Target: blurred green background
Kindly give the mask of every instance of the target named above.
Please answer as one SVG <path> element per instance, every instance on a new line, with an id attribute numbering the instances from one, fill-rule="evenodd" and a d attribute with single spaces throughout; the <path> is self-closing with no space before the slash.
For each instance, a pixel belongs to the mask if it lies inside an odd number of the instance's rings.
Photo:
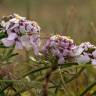
<path id="1" fill-rule="evenodd" d="M 1 17 L 4 16 L 14 13 L 16 13 L 22 16 L 26 16 L 28 18 L 32 20 L 36 20 L 38 22 L 42 29 L 41 32 L 41 36 L 45 37 L 48 36 L 50 35 L 48 34 L 60 34 L 67 35 L 71 37 L 75 40 L 76 43 L 80 43 L 85 41 L 89 41 L 94 44 L 96 44 L 96 0 L 0 0 L 0 15 Z"/>

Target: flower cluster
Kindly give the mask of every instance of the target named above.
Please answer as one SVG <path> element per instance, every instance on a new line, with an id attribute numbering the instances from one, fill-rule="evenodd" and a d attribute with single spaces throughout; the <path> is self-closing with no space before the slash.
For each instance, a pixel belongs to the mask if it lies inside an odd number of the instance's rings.
<path id="1" fill-rule="evenodd" d="M 79 64 L 85 64 L 89 63 L 95 65 L 96 65 L 96 47 L 90 43 L 89 42 L 86 42 L 82 43 L 78 46 L 75 47 L 73 51 L 74 51 L 74 57 L 75 55 L 74 59 L 75 57 L 75 62 L 77 62 Z"/>
<path id="2" fill-rule="evenodd" d="M 5 46 L 9 47 L 15 44 L 16 48 L 23 49 L 25 48 L 29 50 L 32 47 L 34 51 L 35 55 L 38 55 L 39 51 L 38 47 L 40 43 L 40 28 L 38 24 L 34 21 L 30 21 L 28 20 L 24 17 L 22 17 L 16 14 L 14 14 L 3 18 L 1 21 L 0 26 L 2 26 L 3 30 L 4 33 L 8 36 L 0 40 Z M 80 64 L 84 63 L 85 64 L 90 63 L 94 65 L 96 65 L 96 47 L 88 42 L 82 43 L 79 45 L 75 45 L 75 44 L 72 39 L 69 38 L 69 37 L 57 35 L 53 35 L 55 36 L 50 37 L 47 41 L 42 50 L 42 51 L 44 54 L 48 54 L 51 53 L 52 55 L 52 56 L 56 57 L 56 60 L 58 60 L 58 64 L 63 64 L 67 62 L 74 62 Z"/>
<path id="3" fill-rule="evenodd" d="M 43 48 L 43 53 L 46 53 L 44 54 L 51 52 L 54 57 L 55 55 L 58 59 L 58 64 L 62 64 L 66 62 L 66 59 L 70 58 L 74 55 L 72 55 L 73 51 L 72 53 L 73 50 L 72 50 L 75 46 L 75 45 L 72 39 L 69 38 L 65 36 L 55 35 L 49 38 L 49 39 Z"/>
<path id="4" fill-rule="evenodd" d="M 63 64 L 67 62 L 65 61 L 70 61 L 72 59 L 71 63 L 72 62 L 80 64 L 85 64 L 89 63 L 95 65 L 96 65 L 96 47 L 90 43 L 88 42 L 81 43 L 80 45 L 75 45 L 72 39 L 69 38 L 65 36 L 55 35 L 51 37 L 47 40 L 47 41 L 44 47 L 43 48 L 43 53 L 46 54 L 51 53 L 52 55 L 57 57 L 58 59 L 58 64 Z"/>
<path id="5" fill-rule="evenodd" d="M 28 20 L 24 17 L 22 17 L 16 14 L 14 14 L 9 16 L 8 16 L 1 20 L 1 25 L 4 29 L 4 30 L 7 35 L 7 37 L 2 39 L 3 40 L 1 40 L 4 45 L 8 47 L 9 47 L 15 44 L 16 46 L 16 48 L 23 49 L 21 48 L 26 48 L 28 49 L 32 47 L 34 50 L 35 55 L 37 55 L 39 51 L 38 52 L 38 48 L 40 40 L 40 28 L 38 24 L 34 21 L 30 21 Z"/>

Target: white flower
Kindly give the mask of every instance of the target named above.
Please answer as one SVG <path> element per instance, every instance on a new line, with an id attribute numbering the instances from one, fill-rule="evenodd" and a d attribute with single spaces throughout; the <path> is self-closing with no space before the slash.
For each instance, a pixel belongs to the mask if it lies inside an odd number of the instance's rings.
<path id="1" fill-rule="evenodd" d="M 7 39 L 10 40 L 15 40 L 17 38 L 17 34 L 15 33 L 11 33 L 9 34 Z"/>
<path id="2" fill-rule="evenodd" d="M 64 64 L 65 60 L 64 57 L 60 57 L 58 60 L 58 64 Z"/>
<path id="3" fill-rule="evenodd" d="M 35 43 L 33 38 L 31 36 L 30 38 L 30 42 L 34 51 L 34 52 L 35 55 L 39 55 L 39 52 L 38 45 L 35 44 L 37 43 Z"/>
<path id="4" fill-rule="evenodd" d="M 80 47 L 75 47 L 73 50 L 74 56 L 78 56 L 81 55 L 84 50 L 84 48 Z"/>
<path id="5" fill-rule="evenodd" d="M 3 19 L 0 24 L 1 24 L 2 27 L 5 27 L 6 25 L 6 23 Z"/>
<path id="6" fill-rule="evenodd" d="M 30 21 L 25 18 L 20 16 L 16 14 L 13 14 L 13 18 L 10 18 L 9 21 L 5 22 L 5 21 L 0 22 L 3 23 L 0 25 L 3 25 L 5 32 L 6 34 L 7 32 L 8 37 L 4 38 L 1 40 L 4 45 L 8 47 L 9 47 L 15 44 L 16 46 L 16 48 L 21 49 L 26 48 L 28 51 L 30 48 L 34 48 L 33 49 L 36 56 L 39 52 L 39 51 L 38 47 L 40 46 L 40 34 L 39 36 L 40 29 L 39 25 L 34 21 Z"/>
<path id="7" fill-rule="evenodd" d="M 90 57 L 87 55 L 81 55 L 75 58 L 77 63 L 80 64 L 85 64 L 89 62 L 90 61 Z"/>
<path id="8" fill-rule="evenodd" d="M 54 57 L 55 56 L 62 57 L 64 55 L 58 50 L 60 49 L 54 48 L 56 49 L 52 49 L 51 51 Z"/>
<path id="9" fill-rule="evenodd" d="M 64 49 L 63 54 L 63 56 L 67 56 L 70 55 L 70 51 L 68 49 Z"/>
<path id="10" fill-rule="evenodd" d="M 92 59 L 91 61 L 93 62 L 90 63 L 93 63 L 91 64 L 96 66 L 96 59 Z"/>
<path id="11" fill-rule="evenodd" d="M 96 58 L 96 50 L 92 52 L 93 57 Z"/>
<path id="12" fill-rule="evenodd" d="M 29 36 L 27 35 L 25 35 L 21 37 L 20 40 L 22 44 L 23 47 L 27 49 L 25 50 L 30 50 L 32 47 L 29 40 Z"/>
<path id="13" fill-rule="evenodd" d="M 1 40 L 4 45 L 4 46 L 9 47 L 13 45 L 15 41 L 13 40 L 8 40 L 8 38 L 4 38 Z"/>
<path id="14" fill-rule="evenodd" d="M 48 50 L 48 48 L 50 44 L 50 40 L 47 40 L 46 44 L 43 46 L 42 51 L 42 52 L 46 54 Z"/>
<path id="15" fill-rule="evenodd" d="M 48 54 L 46 53 L 51 53 L 52 56 L 56 56 L 58 59 L 57 58 L 58 64 L 64 64 L 65 60 L 69 58 L 67 57 L 73 58 L 72 53 L 73 55 L 72 49 L 73 51 L 73 48 L 75 45 L 72 39 L 69 38 L 65 36 L 55 35 L 51 37 L 47 40 L 47 41 L 43 48 L 43 53 Z"/>
<path id="16" fill-rule="evenodd" d="M 50 47 L 56 47 L 57 43 L 56 42 L 52 40 L 50 43 Z"/>
<path id="17" fill-rule="evenodd" d="M 5 22 L 5 25 L 3 27 L 6 29 L 4 30 L 8 30 L 9 26 L 10 26 L 11 22 Z"/>
<path id="18" fill-rule="evenodd" d="M 12 15 L 17 19 L 21 20 L 25 20 L 26 18 L 19 15 L 15 13 Z"/>
<path id="19" fill-rule="evenodd" d="M 40 35 L 38 34 L 33 34 L 29 36 L 30 40 L 32 39 L 34 43 L 38 46 L 40 46 L 40 42 L 41 44 L 40 39 Z"/>
<path id="20" fill-rule="evenodd" d="M 25 26 L 19 26 L 20 28 L 20 30 L 19 30 L 22 34 L 26 32 L 27 32 L 25 28 Z"/>
<path id="21" fill-rule="evenodd" d="M 15 18 L 11 19 L 10 18 L 9 22 L 13 22 L 18 24 L 19 23 L 19 19 Z"/>
<path id="22" fill-rule="evenodd" d="M 84 48 L 85 51 L 89 51 L 87 50 L 91 48 L 92 49 L 96 48 L 96 47 L 89 42 L 83 42 L 85 43 L 81 43 L 80 46 L 80 47 Z"/>
<path id="23" fill-rule="evenodd" d="M 16 49 L 23 49 L 25 47 L 23 47 L 21 42 L 17 41 L 14 43 L 16 43 L 15 46 Z"/>

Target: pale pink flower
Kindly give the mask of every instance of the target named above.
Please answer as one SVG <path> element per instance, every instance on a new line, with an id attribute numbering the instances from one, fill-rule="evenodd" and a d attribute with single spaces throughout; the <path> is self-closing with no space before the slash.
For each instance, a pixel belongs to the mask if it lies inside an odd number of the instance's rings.
<path id="1" fill-rule="evenodd" d="M 62 57 L 58 59 L 58 64 L 64 64 L 65 61 L 64 57 Z"/>
<path id="2" fill-rule="evenodd" d="M 4 38 L 1 40 L 3 44 L 7 47 L 9 47 L 13 45 L 14 44 L 14 40 L 8 40 L 8 38 Z"/>
<path id="3" fill-rule="evenodd" d="M 18 37 L 16 33 L 11 33 L 9 34 L 7 39 L 10 40 L 14 40 Z"/>
<path id="4" fill-rule="evenodd" d="M 88 51 L 88 49 L 92 49 L 96 48 L 96 47 L 89 42 L 85 42 L 83 43 L 82 43 L 78 46 L 82 47 L 85 51 Z"/>
<path id="5" fill-rule="evenodd" d="M 42 51 L 45 55 L 48 51 L 48 49 L 50 44 L 50 40 L 47 40 L 46 44 L 42 47 Z M 53 49 L 53 51 L 54 51 L 54 50 Z"/>
<path id="6" fill-rule="evenodd" d="M 92 65 L 95 65 L 96 67 L 96 59 L 92 59 Z"/>
<path id="7" fill-rule="evenodd" d="M 96 50 L 92 52 L 93 57 L 96 58 Z"/>
<path id="8" fill-rule="evenodd" d="M 23 35 L 25 36 L 21 36 L 20 40 L 22 44 L 22 45 L 26 50 L 30 50 L 32 47 L 32 45 L 30 43 L 29 36 L 27 35 Z"/>
<path id="9" fill-rule="evenodd" d="M 84 48 L 77 46 L 75 47 L 74 47 L 73 51 L 73 55 L 76 56 L 77 56 L 81 55 L 84 50 Z"/>
<path id="10" fill-rule="evenodd" d="M 15 45 L 16 49 L 24 49 L 24 48 L 21 42 L 17 41 L 15 42 L 16 44 Z"/>
<path id="11" fill-rule="evenodd" d="M 73 58 L 72 53 L 73 48 L 75 45 L 72 39 L 69 38 L 65 36 L 55 35 L 51 37 L 47 40 L 47 41 L 42 50 L 43 50 L 44 53 L 49 54 L 51 53 L 53 57 L 54 56 L 58 58 L 58 62 L 60 65 L 60 62 L 64 63 L 65 62 L 65 58 L 68 59 L 69 57 Z"/>
<path id="12" fill-rule="evenodd" d="M 20 16 L 16 14 L 13 14 L 13 17 L 6 22 L 4 22 L 4 19 L 1 23 L 3 24 L 0 24 L 4 27 L 5 33 L 9 36 L 5 38 L 4 38 L 1 40 L 4 45 L 8 47 L 9 47 L 15 44 L 16 46 L 16 48 L 21 49 L 23 49 L 24 46 L 24 50 L 26 47 L 29 51 L 29 48 L 33 48 L 33 49 L 36 56 L 39 52 L 38 48 L 40 44 L 40 34 L 39 36 L 40 29 L 39 25 L 34 21 L 30 21 L 25 18 Z M 22 36 L 24 36 L 25 34 L 25 37 L 22 38 Z M 25 38 L 26 37 L 26 40 Z"/>
<path id="13" fill-rule="evenodd" d="M 90 58 L 88 55 L 81 55 L 79 56 L 75 59 L 78 64 L 85 64 L 89 62 L 90 62 L 91 59 Z"/>
<path id="14" fill-rule="evenodd" d="M 39 41 L 36 41 L 39 39 L 37 38 L 32 38 L 32 36 L 30 36 L 30 42 L 32 46 L 32 47 L 34 50 L 34 54 L 37 55 L 39 54 L 38 43 L 34 43 Z"/>

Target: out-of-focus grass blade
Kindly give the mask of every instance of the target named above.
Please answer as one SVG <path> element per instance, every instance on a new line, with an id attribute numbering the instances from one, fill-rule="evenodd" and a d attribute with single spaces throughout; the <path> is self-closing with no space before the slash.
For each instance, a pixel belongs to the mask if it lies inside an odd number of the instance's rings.
<path id="1" fill-rule="evenodd" d="M 33 70 L 22 76 L 22 78 L 34 73 L 44 70 L 50 68 L 50 66 L 46 66 L 44 67 L 43 67 Z"/>
<path id="2" fill-rule="evenodd" d="M 17 53 L 13 53 L 15 54 L 11 54 L 5 59 L 10 58 L 11 58 L 19 54 Z"/>
<path id="3" fill-rule="evenodd" d="M 5 46 L 1 44 L 0 44 L 0 48 L 9 48 Z"/>
<path id="4" fill-rule="evenodd" d="M 8 51 L 6 55 L 8 55 L 12 54 L 13 50 L 14 52 L 15 45 L 15 43 Z"/>
<path id="5" fill-rule="evenodd" d="M 2 92 L 1 91 L 0 96 L 5 96 L 4 92 Z"/>
<path id="6" fill-rule="evenodd" d="M 65 82 L 68 83 L 75 79 L 79 77 L 82 72 L 83 72 L 85 68 L 83 68 L 85 67 L 81 68 L 79 72 L 76 74 L 74 74 L 76 75 L 70 78 L 70 79 Z"/>
<path id="7" fill-rule="evenodd" d="M 12 47 L 7 50 L 6 54 L 4 54 L 5 56 L 4 55 L 4 60 L 7 60 L 19 54 L 17 53 L 13 53 L 15 46 L 14 44 Z"/>
<path id="8" fill-rule="evenodd" d="M 4 32 L 0 32 L 0 39 L 1 39 L 7 36 L 6 35 Z"/>
<path id="9" fill-rule="evenodd" d="M 78 64 L 76 63 L 66 63 L 64 64 L 60 64 L 57 66 L 62 66 L 64 68 L 70 67 Z"/>
<path id="10" fill-rule="evenodd" d="M 80 95 L 81 96 L 85 96 L 86 93 L 90 90 L 96 85 L 96 81 L 95 81 L 87 87 Z"/>
<path id="11" fill-rule="evenodd" d="M 0 83 L 9 83 L 18 82 L 18 80 L 0 80 Z"/>
<path id="12" fill-rule="evenodd" d="M 50 68 L 52 66 L 45 66 L 40 68 L 39 68 L 31 71 L 24 75 L 22 76 L 25 77 L 29 75 L 43 70 Z M 69 67 L 73 65 L 71 64 L 66 64 L 65 66 L 65 63 L 63 67 L 66 68 L 64 67 Z M 77 64 L 72 64 L 75 65 Z M 62 65 L 57 65 L 60 66 Z"/>
<path id="13" fill-rule="evenodd" d="M 35 58 L 31 56 L 29 58 L 34 62 L 40 64 L 51 64 L 51 62 L 44 60 L 37 61 L 36 58 Z"/>
<path id="14" fill-rule="evenodd" d="M 90 95 L 95 96 L 96 96 L 96 91 L 95 91 Z"/>
<path id="15" fill-rule="evenodd" d="M 22 93 L 29 90 L 33 88 L 40 89 L 41 89 L 42 85 L 42 83 L 37 81 L 33 81 L 27 82 L 26 82 L 23 81 L 19 83 L 18 81 L 18 86 L 17 89 L 16 87 L 17 91 L 15 95 L 16 96 L 18 96 L 18 94 Z M 16 85 L 17 87 L 17 84 L 15 84 Z M 23 86 L 22 87 L 22 85 L 23 85 Z"/>

